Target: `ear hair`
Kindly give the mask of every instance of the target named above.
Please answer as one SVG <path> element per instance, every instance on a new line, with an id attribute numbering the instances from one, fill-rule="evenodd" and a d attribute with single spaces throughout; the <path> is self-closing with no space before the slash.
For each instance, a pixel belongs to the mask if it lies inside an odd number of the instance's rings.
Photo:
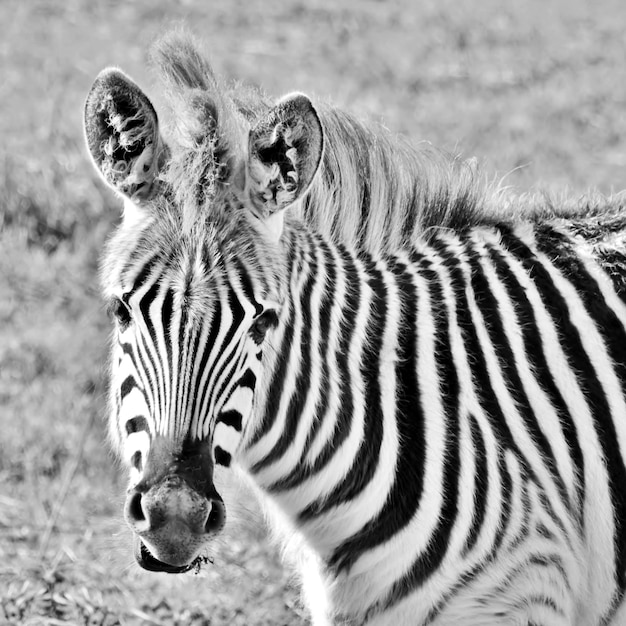
<path id="1" fill-rule="evenodd" d="M 295 93 L 285 97 L 250 131 L 248 171 L 251 182 L 249 193 L 253 204 L 261 214 L 267 216 L 292 204 L 306 193 L 313 179 L 321 161 L 323 150 L 323 131 L 319 117 L 309 98 L 303 94 Z"/>
<path id="2" fill-rule="evenodd" d="M 166 158 L 166 149 L 159 133 L 157 114 L 149 99 L 131 79 L 118 69 L 109 68 L 102 71 L 96 79 L 86 100 L 84 119 L 86 141 L 94 163 L 106 183 L 119 193 L 135 202 L 145 201 L 155 194 L 158 171 Z"/>

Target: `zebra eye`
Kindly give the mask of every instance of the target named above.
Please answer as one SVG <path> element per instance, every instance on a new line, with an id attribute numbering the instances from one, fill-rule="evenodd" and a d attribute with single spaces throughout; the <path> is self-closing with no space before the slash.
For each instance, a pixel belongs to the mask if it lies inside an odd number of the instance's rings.
<path id="1" fill-rule="evenodd" d="M 129 307 L 119 298 L 114 298 L 111 302 L 108 309 L 109 315 L 117 321 L 122 330 L 125 330 L 130 324 L 132 320 Z"/>
<path id="2" fill-rule="evenodd" d="M 250 332 L 252 338 L 258 346 L 264 339 L 267 332 L 278 324 L 278 316 L 276 312 L 270 309 L 260 314 L 255 320 L 251 327 Z"/>

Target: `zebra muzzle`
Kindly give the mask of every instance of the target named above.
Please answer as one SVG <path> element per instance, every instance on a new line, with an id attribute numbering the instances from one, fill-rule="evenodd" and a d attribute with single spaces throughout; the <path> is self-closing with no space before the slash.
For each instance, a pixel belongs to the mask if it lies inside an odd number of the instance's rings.
<path id="1" fill-rule="evenodd" d="M 199 553 L 211 537 L 221 530 L 225 521 L 225 508 L 221 498 L 214 490 L 210 497 L 200 493 L 179 476 L 171 475 L 145 490 L 137 488 L 131 490 L 127 498 L 125 509 L 125 519 L 136 535 L 134 555 L 139 565 L 147 570 L 174 573 L 185 572 L 192 568 L 199 559 Z"/>
<path id="2" fill-rule="evenodd" d="M 181 566 L 174 566 L 156 559 L 151 553 L 142 541 L 139 536 L 135 536 L 135 540 L 134 555 L 137 562 L 142 568 L 150 571 L 170 573 L 183 573 L 188 571 L 194 567 L 195 561 L 187 565 Z"/>

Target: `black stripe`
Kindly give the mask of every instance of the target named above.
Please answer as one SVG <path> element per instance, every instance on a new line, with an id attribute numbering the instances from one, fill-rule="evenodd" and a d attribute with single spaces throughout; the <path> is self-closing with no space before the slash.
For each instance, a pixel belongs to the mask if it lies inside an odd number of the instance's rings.
<path id="1" fill-rule="evenodd" d="M 219 446 L 216 446 L 214 450 L 215 458 L 215 462 L 219 465 L 226 467 L 229 467 L 231 462 L 231 457 L 230 453 L 229 453 Z"/>
<path id="2" fill-rule="evenodd" d="M 140 451 L 135 451 L 132 456 L 130 462 L 131 466 L 135 468 L 137 471 L 141 471 L 142 467 L 142 455 Z"/>
<path id="3" fill-rule="evenodd" d="M 518 589 L 520 586 L 518 578 L 527 579 L 531 565 L 541 568 L 545 567 L 549 562 L 539 557 L 531 556 L 524 562 L 509 571 L 505 582 L 497 586 L 493 589 L 492 595 L 499 595 L 506 594 L 508 589 Z M 564 614 L 554 599 L 547 596 L 532 593 L 524 596 L 511 607 L 527 612 L 530 604 L 540 604 L 545 608 L 549 608 L 563 618 Z M 560 560 L 559 555 L 553 555 L 554 559 Z M 566 570 L 561 569 L 562 573 Z M 524 586 L 522 581 L 522 588 Z"/>
<path id="4" fill-rule="evenodd" d="M 452 599 L 465 589 L 470 586 L 471 582 L 477 578 L 481 572 L 485 570 L 491 564 L 489 559 L 485 559 L 458 577 L 456 583 L 447 591 L 443 595 L 420 623 L 420 626 L 428 626 L 434 622 L 439 616 L 444 608 L 451 603 Z M 501 617 L 507 617 L 503 613 Z M 497 616 L 496 612 L 493 616 Z"/>
<path id="5" fill-rule="evenodd" d="M 437 525 L 431 534 L 427 547 L 416 559 L 408 572 L 394 583 L 384 602 L 386 609 L 394 605 L 424 582 L 438 567 L 446 554 L 451 533 L 457 516 L 458 496 L 460 472 L 458 411 L 459 407 L 459 383 L 449 340 L 449 329 L 450 311 L 446 311 L 443 296 L 439 300 L 433 291 L 433 306 L 442 307 L 433 313 L 438 323 L 437 332 L 437 342 L 435 348 L 446 427 L 446 460 L 441 488 L 443 500 Z M 449 270 L 450 281 L 455 294 L 458 321 L 464 326 L 462 318 L 468 311 L 467 303 L 465 299 L 465 283 L 456 258 L 446 250 L 444 245 L 439 248 L 443 263 Z M 439 283 L 438 275 L 429 268 L 428 264 L 423 263 L 422 273 L 429 279 L 431 287 Z M 480 350 L 476 350 L 477 362 L 482 357 Z M 472 322 L 469 318 L 468 331 L 473 332 Z"/>
<path id="6" fill-rule="evenodd" d="M 492 566 L 498 550 L 503 540 L 510 521 L 511 503 L 511 478 L 505 463 L 504 457 L 501 452 L 498 458 L 498 470 L 502 480 L 500 493 L 497 497 L 500 504 L 500 519 L 493 544 L 486 557 L 468 571 L 463 572 L 458 582 L 452 587 L 429 613 L 424 621 L 424 625 L 433 623 L 447 604 L 451 602 L 453 597 L 468 587 L 479 574 Z M 472 415 L 470 419 L 474 424 L 477 429 L 478 424 Z M 470 531 L 478 534 L 479 530 L 476 524 L 474 524 L 475 530 Z M 526 498 L 526 508 L 530 502 Z M 489 506 L 489 502 L 485 501 L 485 507 Z M 465 557 L 468 551 L 466 543 Z M 481 444 L 485 444 L 481 436 Z M 478 487 L 478 492 L 483 488 Z M 507 616 L 501 614 L 503 618 Z"/>
<path id="7" fill-rule="evenodd" d="M 254 391 L 256 384 L 256 376 L 252 370 L 248 368 L 244 373 L 239 380 L 237 384 L 238 387 L 244 387 Z"/>
<path id="8" fill-rule="evenodd" d="M 492 548 L 494 553 L 499 549 L 507 532 L 511 516 L 512 504 L 512 479 L 506 463 L 505 456 L 502 451 L 499 451 L 498 458 L 498 469 L 501 479 L 500 492 L 498 501 L 500 502 L 500 517 L 498 527 L 496 531 Z"/>
<path id="9" fill-rule="evenodd" d="M 228 284 L 228 305 L 233 318 L 232 322 L 222 340 L 218 354 L 209 367 L 209 372 L 207 378 L 207 382 L 213 381 L 213 388 L 202 389 L 202 402 L 206 401 L 206 393 L 218 398 L 227 386 L 229 381 L 227 375 L 219 388 L 217 386 L 218 382 L 222 377 L 227 368 L 231 366 L 234 356 L 231 352 L 218 368 L 219 354 L 223 353 L 225 349 L 232 349 L 231 343 L 245 317 L 245 312 L 236 294 Z M 212 318 L 215 326 L 219 326 L 222 321 L 220 316 L 216 315 Z M 215 345 L 207 343 L 210 351 L 213 351 Z"/>
<path id="10" fill-rule="evenodd" d="M 517 407 L 519 416 L 523 422 L 530 437 L 541 453 L 542 460 L 546 465 L 565 504 L 569 503 L 568 491 L 561 475 L 559 474 L 555 456 L 549 441 L 539 425 L 539 418 L 534 412 L 516 366 L 514 353 L 507 336 L 497 300 L 490 288 L 485 272 L 476 252 L 468 250 L 466 257 L 470 267 L 471 279 L 471 285 L 476 303 L 480 311 L 492 346 L 498 360 L 499 368 L 507 389 Z M 502 267 L 501 272 L 506 270 Z"/>
<path id="11" fill-rule="evenodd" d="M 552 264 L 560 271 L 575 288 L 585 308 L 587 314 L 592 318 L 612 361 L 624 395 L 626 396 L 626 330 L 623 323 L 605 301 L 597 281 L 589 274 L 584 265 L 578 257 L 572 243 L 561 234 L 545 226 L 540 231 L 538 238 L 538 248 L 551 259 Z"/>
<path id="12" fill-rule="evenodd" d="M 211 392 L 214 397 L 221 399 L 225 394 L 235 376 L 236 372 L 240 370 L 242 363 L 245 359 L 246 355 L 243 351 L 239 353 L 231 351 L 224 360 L 215 377 L 213 388 Z M 235 389 L 238 383 L 235 383 L 232 387 L 232 391 L 226 395 L 222 403 L 225 404 L 232 393 Z"/>
<path id="13" fill-rule="evenodd" d="M 471 315 L 466 293 L 466 283 L 461 267 L 453 252 L 446 251 L 445 244 L 434 238 L 433 247 L 441 253 L 444 259 L 444 265 L 448 268 L 455 299 L 457 323 L 461 332 L 464 345 L 471 370 L 473 387 L 485 415 L 489 418 L 489 422 L 498 443 L 504 449 L 511 449 L 521 461 L 524 458 L 516 445 L 491 382 L 484 353 L 476 332 L 475 321 Z M 442 377 L 445 382 L 448 373 Z"/>
<path id="14" fill-rule="evenodd" d="M 345 303 L 339 332 L 340 342 L 334 356 L 340 381 L 351 381 L 352 375 L 348 358 L 356 327 L 356 320 L 362 295 L 359 272 L 350 253 L 343 247 L 339 249 L 344 266 L 346 288 Z M 354 401 L 351 384 L 340 384 L 339 389 L 339 409 L 336 420 L 333 436 L 323 448 L 309 471 L 308 475 L 313 475 L 322 469 L 330 460 L 350 434 L 353 424 Z M 328 418 L 335 419 L 334 415 Z"/>
<path id="15" fill-rule="evenodd" d="M 362 554 L 389 539 L 407 525 L 419 507 L 422 495 L 425 457 L 424 425 L 419 396 L 419 382 L 417 378 L 417 312 L 418 294 L 412 278 L 403 264 L 399 263 L 390 268 L 393 272 L 397 287 L 401 310 L 398 325 L 394 331 L 401 330 L 402 334 L 399 343 L 395 372 L 396 378 L 396 397 L 395 416 L 400 444 L 394 482 L 389 491 L 387 502 L 380 512 L 359 531 L 335 550 L 329 562 L 330 566 L 340 569 L 349 568 Z M 380 489 L 387 488 L 381 484 Z M 388 398 L 389 403 L 394 399 Z"/>
<path id="16" fill-rule="evenodd" d="M 305 460 L 317 434 L 326 420 L 335 420 L 335 415 L 327 415 L 329 400 L 329 362 L 328 347 L 330 331 L 332 305 L 336 297 L 336 273 L 335 262 L 325 241 L 319 240 L 319 251 L 324 254 L 326 272 L 324 280 L 325 288 L 321 295 L 321 301 L 319 305 L 319 347 L 318 351 L 321 359 L 320 387 L 322 391 L 319 395 L 315 409 L 316 418 L 310 428 L 305 441 L 296 470 L 288 477 L 274 484 L 270 490 L 282 490 L 293 486 L 311 473 L 310 467 Z"/>
<path id="17" fill-rule="evenodd" d="M 133 376 L 129 374 L 122 383 L 120 387 L 120 400 L 122 401 L 133 389 L 138 388 L 137 382 Z"/>
<path id="18" fill-rule="evenodd" d="M 136 352 L 134 355 L 133 362 L 137 371 L 143 373 L 145 377 L 145 382 L 142 386 L 146 392 L 151 392 L 157 396 L 153 395 L 152 400 L 149 405 L 153 413 L 156 412 L 161 416 L 164 411 L 164 405 L 165 399 L 163 391 L 163 382 L 164 374 L 159 362 L 155 362 L 152 352 L 147 343 L 146 338 L 143 334 L 138 334 Z M 153 343 L 152 347 L 156 353 L 156 348 Z"/>
<path id="19" fill-rule="evenodd" d="M 235 257 L 234 260 L 234 264 L 237 270 L 237 274 L 245 297 L 255 308 L 255 316 L 260 315 L 263 311 L 262 305 L 256 300 L 253 285 L 250 279 L 250 270 L 243 264 L 239 258 Z"/>
<path id="20" fill-rule="evenodd" d="M 582 344 L 580 332 L 572 322 L 567 303 L 544 267 L 537 261 L 532 258 L 532 254 L 525 245 L 510 233 L 504 232 L 504 239 L 513 253 L 520 259 L 527 271 L 531 272 L 545 306 L 555 321 L 561 344 L 579 384 L 580 388 L 587 400 L 588 407 L 593 417 L 595 429 L 607 463 L 611 500 L 615 509 L 614 519 L 616 526 L 615 544 L 616 556 L 616 574 L 619 587 L 623 590 L 626 586 L 626 534 L 620 524 L 620 520 L 626 520 L 626 495 L 622 486 L 626 484 L 626 470 L 619 446 L 615 426 L 613 419 L 621 416 L 612 416 L 604 390 L 588 357 Z M 591 308 L 602 307 L 604 302 L 584 275 L 577 275 L 576 261 L 561 247 L 551 251 L 552 258 L 562 251 L 573 264 L 568 279 L 576 282 L 577 291 L 589 307 L 589 297 L 595 296 L 599 301 Z M 559 238 L 553 238 L 548 231 L 544 231 L 543 237 L 539 237 L 539 243 L 545 249 L 559 244 Z M 622 347 L 617 352 L 620 357 L 620 371 L 624 365 Z M 610 314 L 605 313 L 604 321 L 611 327 Z M 612 339 L 607 343 L 611 346 L 618 342 Z M 623 329 L 613 328 L 623 336 Z M 590 289 L 590 295 L 583 292 Z M 600 326 L 605 326 L 603 320 Z"/>
<path id="21" fill-rule="evenodd" d="M 285 329 L 280 345 L 275 347 L 279 356 L 270 381 L 268 385 L 267 398 L 262 416 L 256 429 L 250 438 L 247 447 L 251 447 L 259 441 L 272 427 L 277 417 L 287 375 L 287 367 L 289 360 L 289 354 L 292 347 L 294 336 L 294 330 L 295 310 L 293 305 L 287 305 L 286 310 L 287 317 L 284 322 Z M 306 254 L 306 249 L 299 250 L 299 255 L 294 255 L 293 250 L 289 260 L 289 276 L 297 275 L 304 270 L 306 264 L 303 258 Z M 286 313 L 281 312 L 281 319 Z"/>
<path id="22" fill-rule="evenodd" d="M 531 508 L 530 488 L 534 485 L 537 486 L 535 482 L 528 478 L 528 472 L 527 468 L 521 468 L 520 475 L 521 497 L 519 501 L 515 503 L 518 509 L 521 509 L 523 517 L 518 534 L 512 539 L 511 550 L 520 545 L 526 540 L 532 529 L 530 524 Z"/>
<path id="23" fill-rule="evenodd" d="M 149 432 L 149 429 L 147 421 L 144 416 L 136 416 L 126 421 L 125 427 L 128 435 L 138 432 L 142 431 Z"/>
<path id="24" fill-rule="evenodd" d="M 161 322 L 164 335 L 163 338 L 166 348 L 167 362 L 169 366 L 170 375 L 172 376 L 174 370 L 172 358 L 173 348 L 172 349 L 173 334 L 173 330 L 172 326 L 173 322 L 173 307 L 174 295 L 172 289 L 168 288 L 166 291 L 161 308 Z"/>
<path id="25" fill-rule="evenodd" d="M 229 410 L 220 413 L 216 419 L 216 423 L 223 423 L 235 429 L 239 432 L 243 431 L 242 430 L 242 415 L 237 411 L 233 410 Z"/>
<path id="26" fill-rule="evenodd" d="M 558 605 L 556 600 L 546 595 L 536 594 L 532 594 L 524 597 L 514 604 L 512 608 L 519 609 L 522 611 L 527 612 L 532 605 L 539 605 L 545 610 L 546 608 L 551 610 L 555 615 L 557 621 L 561 621 L 565 617 L 566 617 L 562 609 Z M 533 621 L 529 622 L 529 626 L 550 626 L 554 623 L 552 619 L 548 622 L 539 622 Z"/>
<path id="27" fill-rule="evenodd" d="M 537 382 L 547 396 L 559 419 L 574 466 L 578 470 L 578 474 L 575 488 L 579 505 L 583 502 L 584 498 L 585 479 L 584 474 L 584 459 L 573 418 L 561 393 L 557 387 L 553 373 L 548 365 L 546 353 L 547 348 L 543 343 L 533 308 L 528 299 L 525 289 L 521 286 L 511 270 L 506 266 L 507 262 L 499 251 L 490 247 L 489 254 L 494 264 L 498 278 L 506 290 L 509 297 L 513 302 L 518 319 L 518 325 L 522 332 L 525 354 Z M 579 523 L 583 523 L 581 506 L 579 518 Z M 574 510 L 573 502 L 569 509 Z"/>
<path id="28" fill-rule="evenodd" d="M 301 350 L 301 355 L 293 389 L 289 390 L 291 395 L 286 414 L 285 425 L 277 442 L 267 454 L 250 468 L 251 473 L 256 473 L 266 466 L 271 464 L 284 455 L 294 440 L 302 413 L 310 392 L 312 360 L 311 332 L 313 312 L 312 293 L 317 283 L 324 280 L 324 276 L 318 274 L 319 265 L 312 254 L 306 269 L 307 274 L 300 299 L 301 323 L 302 329 L 298 340 Z"/>
<path id="29" fill-rule="evenodd" d="M 332 438 L 324 447 L 311 466 L 304 462 L 300 463 L 291 475 L 270 486 L 270 491 L 278 491 L 293 488 L 301 484 L 305 480 L 319 472 L 328 462 L 348 436 L 352 425 L 353 398 L 350 384 L 343 384 L 338 387 L 339 399 L 339 410 L 337 415 L 329 414 L 326 419 L 336 421 Z M 358 305 L 361 295 L 358 272 L 351 256 L 345 249 L 339 248 L 342 261 L 346 287 L 345 302 L 339 330 L 339 345 L 333 357 L 337 367 L 339 380 L 348 382 L 351 378 L 351 373 L 349 369 L 348 358 L 351 343 L 355 328 Z M 321 428 L 321 420 L 317 420 L 309 434 L 306 449 L 308 451 L 314 439 L 315 432 Z M 327 358 L 323 358 L 328 372 Z M 328 294 L 332 299 L 332 291 Z M 303 459 L 307 453 L 302 454 Z"/>
<path id="30" fill-rule="evenodd" d="M 618 250 L 608 247 L 600 247 L 595 251 L 598 261 L 604 270 L 611 279 L 614 290 L 621 300 L 626 303 L 626 278 L 625 274 L 626 262 L 626 255 L 623 250 Z"/>
<path id="31" fill-rule="evenodd" d="M 540 491 L 538 495 L 540 501 L 545 511 L 548 515 L 553 523 L 560 531 L 560 536 L 564 541 L 568 549 L 570 549 L 573 553 L 574 548 L 572 540 L 567 531 L 565 525 L 561 519 L 556 513 L 551 500 L 547 497 L 543 491 Z"/>
<path id="32" fill-rule="evenodd" d="M 153 341 L 156 341 L 156 336 L 155 329 L 150 316 L 150 307 L 158 295 L 159 287 L 158 282 L 155 282 L 146 292 L 139 301 L 139 308 L 141 312 L 143 320 L 148 330 L 149 335 Z"/>
<path id="33" fill-rule="evenodd" d="M 487 508 L 489 504 L 487 495 L 490 480 L 487 462 L 487 453 L 482 431 L 476 419 L 472 415 L 468 415 L 468 419 L 471 435 L 471 444 L 474 451 L 475 459 L 475 466 L 474 477 L 475 481 L 474 490 L 474 513 L 471 526 L 462 553 L 465 558 L 475 545 L 481 531 Z M 495 481 L 495 476 L 490 479 Z"/>
<path id="34" fill-rule="evenodd" d="M 352 463 L 353 471 L 349 470 L 345 478 L 332 491 L 303 510 L 298 517 L 301 522 L 325 513 L 334 507 L 358 496 L 370 482 L 376 469 L 383 432 L 383 417 L 379 379 L 380 364 L 379 360 L 385 327 L 387 310 L 387 297 L 386 288 L 380 272 L 370 258 L 366 257 L 362 259 L 368 278 L 368 282 L 373 292 L 372 301 L 369 305 L 369 317 L 365 333 L 366 339 L 361 360 L 361 371 L 365 384 L 365 416 L 364 431 L 359 449 Z"/>
<path id="35" fill-rule="evenodd" d="M 216 341 L 219 330 L 219 322 L 221 318 L 222 306 L 219 298 L 216 297 L 214 313 L 209 321 L 210 327 L 204 344 L 200 346 L 200 341 L 203 333 L 198 333 L 196 353 L 196 365 L 197 373 L 193 387 L 191 411 L 191 415 L 195 415 L 203 406 L 207 392 L 207 388 L 200 388 L 206 371 L 209 358 Z M 200 421 L 204 416 L 199 413 L 198 417 Z M 210 381 L 210 376 L 207 375 L 206 382 Z M 198 362 L 199 349 L 201 352 L 201 356 Z"/>
<path id="36" fill-rule="evenodd" d="M 196 352 L 190 353 L 189 349 L 190 345 L 193 341 L 193 334 L 196 330 L 188 325 L 188 305 L 186 300 L 187 296 L 183 293 L 183 299 L 180 301 L 178 321 L 178 366 L 177 379 L 181 384 L 177 385 L 176 408 L 175 416 L 182 416 L 186 414 L 185 407 L 187 406 L 191 381 L 191 377 L 193 370 L 193 364 L 196 357 Z M 189 288 L 186 283 L 185 290 Z"/>
<path id="37" fill-rule="evenodd" d="M 568 591 L 571 592 L 572 590 L 571 584 L 568 577 L 566 567 L 564 566 L 562 556 L 559 554 L 554 553 L 550 554 L 543 553 L 533 555 L 528 558 L 528 563 L 544 569 L 555 569 L 560 575 Z"/>
<path id="38" fill-rule="evenodd" d="M 120 342 L 119 345 L 124 355 L 127 355 L 132 357 L 134 353 L 132 344 L 131 344 L 127 342 Z"/>
<path id="39" fill-rule="evenodd" d="M 198 398 L 197 397 L 199 382 L 202 376 L 203 369 L 200 365 L 207 351 L 204 346 L 199 346 L 203 331 L 202 325 L 198 325 L 195 330 L 192 349 L 193 359 L 193 363 L 188 383 L 188 396 L 190 399 L 189 415 L 194 416 Z"/>
<path id="40" fill-rule="evenodd" d="M 158 261 L 158 255 L 154 255 L 145 261 L 141 270 L 134 279 L 132 288 L 125 293 L 126 298 L 125 302 L 128 302 L 128 300 L 147 280 Z M 136 268 L 136 264 L 138 260 L 133 254 L 121 273 L 125 274 L 131 270 Z M 139 246 L 136 251 L 140 250 Z M 144 253 L 142 249 L 140 253 Z"/>
<path id="41" fill-rule="evenodd" d="M 143 350 L 143 355 L 138 348 L 136 357 L 141 361 L 145 373 L 151 385 L 143 385 L 147 389 L 151 388 L 153 392 L 157 392 L 152 406 L 153 412 L 155 403 L 159 415 L 164 415 L 166 398 L 165 397 L 164 388 L 165 382 L 163 368 L 158 361 L 159 359 L 156 331 L 152 320 L 150 316 L 150 306 L 154 301 L 158 294 L 159 286 L 158 282 L 154 282 L 149 288 L 139 301 L 139 308 L 141 312 L 144 323 L 148 331 L 148 336 L 152 342 L 152 350 L 148 346 L 143 333 L 138 333 L 137 343 L 142 342 Z M 152 368 L 151 372 L 153 377 L 152 379 L 147 368 L 144 356 L 148 361 Z M 151 354 L 153 349 L 155 355 Z"/>
<path id="42" fill-rule="evenodd" d="M 248 447 L 250 447 L 259 441 L 272 427 L 276 420 L 287 374 L 287 368 L 289 360 L 289 353 L 292 346 L 294 334 L 294 320 L 295 312 L 293 306 L 288 306 L 288 317 L 285 321 L 285 331 L 281 341 L 281 345 L 276 348 L 279 355 L 278 359 L 278 365 L 274 371 L 270 382 L 268 386 L 267 399 L 265 404 L 264 411 L 257 428 L 249 440 Z"/>

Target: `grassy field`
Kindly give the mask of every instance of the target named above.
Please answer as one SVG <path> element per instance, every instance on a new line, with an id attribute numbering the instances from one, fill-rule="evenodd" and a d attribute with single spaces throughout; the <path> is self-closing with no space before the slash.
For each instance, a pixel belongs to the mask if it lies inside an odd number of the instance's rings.
<path id="1" fill-rule="evenodd" d="M 121 516 L 125 479 L 109 452 L 105 438 L 106 357 L 108 324 L 98 295 L 97 262 L 100 246 L 120 215 L 117 203 L 91 170 L 82 141 L 82 103 L 94 77 L 106 64 L 121 66 L 159 100 L 146 60 L 149 43 L 166 27 L 184 20 L 204 40 L 218 73 L 262 86 L 274 96 L 297 89 L 383 123 L 393 131 L 478 159 L 486 173 L 524 192 L 534 187 L 580 194 L 592 186 L 606 193 L 626 189 L 626 4 L 619 0 L 557 0 L 528 0 L 504 5 L 498 0 L 438 0 L 379 2 L 245 0 L 177 1 L 2 0 L 0 54 L 0 624 L 184 625 L 294 625 L 307 623 L 294 590 L 246 493 L 237 520 L 215 548 L 214 563 L 198 574 L 174 577 L 141 572 L 130 555 L 130 538 Z"/>

